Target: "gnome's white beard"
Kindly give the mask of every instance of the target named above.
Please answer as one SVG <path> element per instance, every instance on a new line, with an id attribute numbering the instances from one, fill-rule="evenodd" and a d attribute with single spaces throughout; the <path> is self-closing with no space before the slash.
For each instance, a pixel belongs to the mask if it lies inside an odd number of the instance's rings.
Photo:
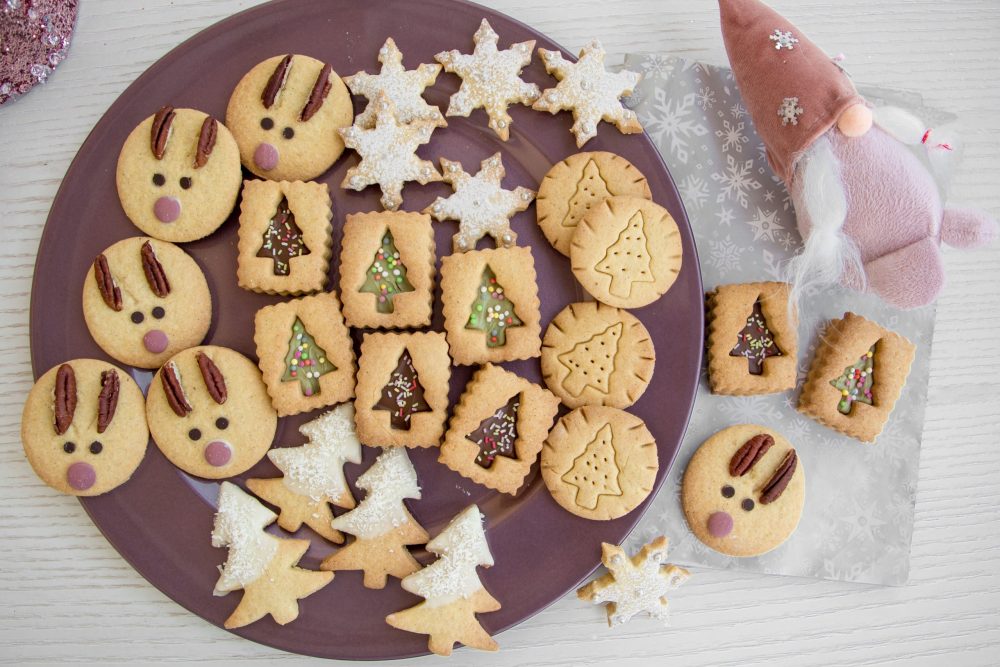
<path id="1" fill-rule="evenodd" d="M 802 296 L 822 287 L 840 282 L 845 272 L 860 279 L 859 289 L 864 289 L 864 273 L 859 252 L 853 241 L 844 234 L 843 229 L 847 217 L 848 203 L 841 175 L 841 166 L 827 136 L 823 135 L 799 158 L 797 166 L 797 181 L 791 192 L 800 224 L 800 230 L 808 229 L 802 250 L 788 262 L 785 268 L 785 280 L 791 284 L 791 304 L 797 304 Z"/>

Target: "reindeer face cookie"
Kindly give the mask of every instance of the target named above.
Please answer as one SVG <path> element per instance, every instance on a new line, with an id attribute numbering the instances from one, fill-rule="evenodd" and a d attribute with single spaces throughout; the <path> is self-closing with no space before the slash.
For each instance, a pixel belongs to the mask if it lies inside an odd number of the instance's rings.
<path id="1" fill-rule="evenodd" d="M 311 180 L 326 171 L 343 152 L 345 144 L 337 130 L 351 125 L 353 121 L 353 104 L 346 86 L 330 65 L 304 55 L 279 55 L 263 61 L 250 70 L 236 86 L 228 103 L 226 122 L 236 139 L 244 166 L 256 175 L 272 180 Z"/>
<path id="2" fill-rule="evenodd" d="M 270 447 L 276 430 L 277 416 L 271 404 L 258 368 L 252 361 L 231 349 L 215 346 L 202 346 L 184 350 L 166 362 L 153 379 L 149 387 L 146 408 L 150 431 L 155 442 L 166 457 L 185 472 L 209 479 L 221 479 L 242 473 L 261 460 Z"/>
<path id="3" fill-rule="evenodd" d="M 143 232 L 155 238 L 172 242 L 185 242 L 199 239 L 213 232 L 226 220 L 233 208 L 242 182 L 238 146 L 225 126 L 201 111 L 166 106 L 140 123 L 126 139 L 118 159 L 116 180 L 120 201 L 127 216 Z"/>
<path id="4" fill-rule="evenodd" d="M 108 354 L 124 364 L 144 368 L 156 368 L 179 351 L 198 344 L 203 340 L 211 321 L 211 296 L 205 277 L 195 261 L 175 245 L 144 237 L 121 240 L 98 255 L 84 282 L 83 293 L 83 310 L 88 329 L 96 342 Z"/>
<path id="5" fill-rule="evenodd" d="M 29 393 L 22 415 L 21 434 L 25 454 L 36 473 L 46 484 L 61 492 L 81 496 L 97 496 L 118 487 L 129 479 L 144 457 L 149 437 L 146 422 L 142 392 L 129 375 L 107 362 L 78 358 L 51 369 L 40 378 Z"/>
<path id="6" fill-rule="evenodd" d="M 744 424 L 727 428 L 710 437 L 695 453 L 688 465 L 682 483 L 682 504 L 688 524 L 696 536 L 709 547 L 724 554 L 743 557 L 762 555 L 782 544 L 796 529 L 802 512 L 805 490 L 804 471 L 794 448 L 779 433 L 761 426 Z"/>

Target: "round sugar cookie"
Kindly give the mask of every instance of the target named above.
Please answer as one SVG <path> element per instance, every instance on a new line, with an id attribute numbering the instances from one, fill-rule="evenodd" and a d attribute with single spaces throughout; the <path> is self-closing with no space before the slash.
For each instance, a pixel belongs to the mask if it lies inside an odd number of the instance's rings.
<path id="1" fill-rule="evenodd" d="M 542 477 L 553 498 L 566 510 L 580 517 L 596 520 L 611 520 L 628 514 L 647 498 L 653 487 L 658 469 L 658 456 L 655 440 L 639 417 L 618 409 L 600 406 L 583 406 L 562 417 L 552 430 L 543 446 L 541 457 Z"/>
<path id="2" fill-rule="evenodd" d="M 182 351 L 166 362 L 153 378 L 148 391 L 146 412 L 152 437 L 165 456 L 178 467 L 192 475 L 212 479 L 226 478 L 244 472 L 262 459 L 272 444 L 277 424 L 277 415 L 271 404 L 258 367 L 246 357 L 230 349 L 216 346 L 200 346 Z"/>
<path id="3" fill-rule="evenodd" d="M 347 86 L 330 66 L 307 55 L 276 55 L 254 66 L 237 84 L 229 100 L 225 120 L 236 139 L 243 165 L 253 173 L 263 178 L 280 181 L 307 181 L 315 178 L 327 170 L 344 151 L 344 143 L 338 130 L 353 123 L 353 105 Z"/>
<path id="4" fill-rule="evenodd" d="M 97 256 L 86 276 L 83 287 L 83 310 L 88 329 L 97 344 L 110 356 L 125 364 L 142 368 L 157 368 L 177 352 L 202 342 L 211 324 L 212 298 L 205 277 L 197 263 L 178 246 L 146 237 L 133 237 L 116 243 Z"/>
<path id="5" fill-rule="evenodd" d="M 652 377 L 655 361 L 655 350 L 647 330 L 638 319 L 626 311 L 597 302 L 570 303 L 551 321 L 544 335 L 541 358 L 541 371 L 546 384 L 570 409 L 586 405 L 603 405 L 619 408 L 629 407 L 643 394 Z"/>
<path id="6" fill-rule="evenodd" d="M 572 270 L 577 279 L 594 298 L 607 304 L 622 308 L 638 308 L 652 303 L 665 293 L 676 280 L 682 261 L 681 241 L 677 224 L 666 209 L 651 201 L 638 197 L 612 197 L 593 207 L 581 220 L 574 232 L 570 248 Z"/>
<path id="7" fill-rule="evenodd" d="M 785 438 L 772 429 L 752 424 L 740 424 L 721 430 L 705 441 L 693 455 L 684 474 L 681 493 L 683 509 L 689 526 L 698 539 L 714 550 L 731 556 L 746 557 L 761 555 L 781 545 L 796 529 L 802 512 L 805 494 L 805 474 L 794 448 Z"/>
<path id="8" fill-rule="evenodd" d="M 163 241 L 184 242 L 196 240 L 211 234 L 226 220 L 233 209 L 242 183 L 242 173 L 236 141 L 224 125 L 201 111 L 167 106 L 141 122 L 128 136 L 119 155 L 116 178 L 118 194 L 124 211 L 131 221 L 146 234 Z"/>
<path id="9" fill-rule="evenodd" d="M 612 196 L 632 196 L 651 199 L 652 195 L 646 177 L 625 158 L 611 152 L 596 151 L 576 153 L 556 164 L 550 169 L 541 182 L 536 200 L 537 222 L 548 240 L 563 255 L 569 255 L 572 237 L 580 219 L 596 205 Z"/>
<path id="10" fill-rule="evenodd" d="M 124 371 L 107 362 L 89 359 L 76 359 L 52 368 L 39 378 L 29 393 L 22 412 L 21 437 L 26 457 L 38 476 L 51 487 L 61 492 L 79 496 L 95 496 L 108 492 L 129 480 L 144 457 L 149 439 L 142 393 L 135 381 Z"/>

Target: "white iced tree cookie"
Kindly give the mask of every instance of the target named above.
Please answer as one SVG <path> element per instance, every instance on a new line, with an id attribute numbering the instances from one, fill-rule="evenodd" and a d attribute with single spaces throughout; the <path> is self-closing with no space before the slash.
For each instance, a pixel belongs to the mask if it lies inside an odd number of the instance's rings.
<path id="1" fill-rule="evenodd" d="M 579 60 L 575 63 L 565 60 L 560 52 L 540 48 L 539 53 L 548 73 L 554 76 L 559 82 L 554 88 L 546 89 L 534 104 L 533 109 L 555 113 L 564 110 L 571 110 L 575 121 L 571 129 L 576 137 L 577 146 L 581 147 L 597 134 L 597 127 L 601 120 L 613 123 L 622 133 L 629 134 L 641 132 L 643 128 L 634 112 L 624 107 L 619 98 L 632 94 L 641 77 L 638 73 L 625 70 L 612 73 L 604 69 L 605 50 L 599 41 L 593 40 L 581 50 Z"/>
<path id="2" fill-rule="evenodd" d="M 385 449 L 368 470 L 357 479 L 357 486 L 367 491 L 367 495 L 356 508 L 333 519 L 332 529 L 354 535 L 356 540 L 325 559 L 320 566 L 322 570 L 364 570 L 364 586 L 375 589 L 384 588 L 388 575 L 402 578 L 419 570 L 420 566 L 406 547 L 426 543 L 429 536 L 409 512 L 404 503 L 404 499 L 420 499 L 421 493 L 415 471 L 404 447 L 390 447 Z"/>
<path id="3" fill-rule="evenodd" d="M 428 143 L 436 125 L 435 121 L 416 120 L 404 125 L 397 117 L 395 106 L 383 91 L 371 103 L 375 108 L 375 123 L 370 130 L 357 124 L 339 130 L 347 147 L 355 150 L 361 158 L 360 163 L 347 171 L 340 187 L 358 191 L 377 183 L 382 191 L 381 203 L 385 209 L 395 211 L 402 203 L 402 189 L 405 182 L 416 181 L 422 184 L 441 180 L 441 176 L 430 161 L 419 158 L 415 152 L 419 145 Z"/>
<path id="4" fill-rule="evenodd" d="M 402 63 L 402 54 L 390 36 L 379 50 L 378 60 L 382 65 L 379 74 L 370 74 L 362 71 L 343 79 L 353 94 L 363 96 L 370 101 L 364 111 L 355 118 L 355 125 L 364 128 L 372 128 L 375 124 L 377 110 L 374 103 L 380 93 L 384 93 L 391 103 L 395 105 L 398 121 L 404 124 L 417 120 L 432 121 L 439 127 L 448 126 L 446 121 L 437 107 L 427 103 L 422 96 L 424 89 L 433 85 L 441 69 L 440 64 L 420 64 L 415 70 L 406 70 Z"/>
<path id="5" fill-rule="evenodd" d="M 609 626 L 623 624 L 640 612 L 644 612 L 667 625 L 669 620 L 666 593 L 682 584 L 690 576 L 687 570 L 664 562 L 667 555 L 668 539 L 662 535 L 646 545 L 633 557 L 629 558 L 621 547 L 606 543 L 602 543 L 602 562 L 609 572 L 578 590 L 578 598 L 598 604 L 605 604 Z"/>
<path id="6" fill-rule="evenodd" d="M 481 162 L 481 170 L 474 176 L 464 171 L 460 162 L 441 159 L 443 180 L 452 186 L 454 194 L 447 198 L 439 197 L 423 211 L 433 216 L 437 220 L 459 220 L 459 231 L 453 238 L 453 250 L 462 252 L 474 249 L 478 240 L 488 233 L 493 237 L 498 247 L 513 247 L 518 235 L 510 229 L 510 219 L 515 213 L 525 210 L 535 198 L 536 192 L 520 186 L 513 190 L 506 190 L 500 184 L 506 173 L 499 152 Z"/>
<path id="7" fill-rule="evenodd" d="M 444 65 L 446 71 L 456 74 L 462 78 L 462 84 L 458 92 L 452 95 L 446 115 L 468 117 L 476 108 L 484 108 L 489 117 L 489 125 L 503 141 L 507 141 L 512 120 L 506 109 L 513 102 L 530 106 L 540 95 L 538 85 L 523 81 L 520 77 L 521 70 L 530 63 L 534 40 L 513 44 L 510 49 L 499 51 L 497 47 L 499 36 L 484 18 L 474 37 L 475 46 L 473 54 L 462 54 L 456 50 L 438 53 L 434 58 Z"/>
<path id="8" fill-rule="evenodd" d="M 360 464 L 362 459 L 361 445 L 355 432 L 353 403 L 344 403 L 300 427 L 299 431 L 310 440 L 301 446 L 273 449 L 268 452 L 268 457 L 283 472 L 283 477 L 268 479 L 249 479 L 246 484 L 254 494 L 280 509 L 279 526 L 290 532 L 296 532 L 304 523 L 326 539 L 336 543 L 343 543 L 343 536 L 331 526 L 333 516 L 330 504 L 347 509 L 355 508 L 355 501 L 347 484 L 343 469 L 345 462 Z"/>
<path id="9" fill-rule="evenodd" d="M 481 626 L 476 618 L 477 613 L 497 611 L 502 605 L 485 590 L 476 572 L 477 566 L 491 567 L 494 563 L 483 529 L 483 516 L 476 505 L 471 505 L 451 520 L 442 532 L 427 544 L 427 550 L 440 556 L 435 562 L 403 579 L 401 585 L 406 590 L 422 597 L 426 600 L 413 607 L 388 615 L 386 621 L 389 625 L 405 631 L 429 635 L 429 649 L 439 655 L 450 655 L 455 642 L 484 650 L 497 650 L 497 644 Z"/>
<path id="10" fill-rule="evenodd" d="M 223 482 L 220 488 L 218 506 L 211 542 L 216 547 L 229 547 L 227 561 L 220 568 L 220 576 L 213 594 L 220 596 L 242 589 L 244 593 L 240 603 L 224 624 L 227 629 L 242 627 L 270 614 L 278 624 L 284 625 L 298 617 L 298 600 L 319 590 L 332 580 L 333 573 L 304 570 L 295 566 L 309 546 L 309 540 L 283 539 L 267 534 L 264 529 L 278 517 L 258 501 L 230 482 Z"/>

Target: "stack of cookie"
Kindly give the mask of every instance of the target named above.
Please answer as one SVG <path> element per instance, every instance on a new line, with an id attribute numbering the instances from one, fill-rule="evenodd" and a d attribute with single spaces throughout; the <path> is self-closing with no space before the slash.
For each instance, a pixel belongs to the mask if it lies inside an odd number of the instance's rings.
<path id="1" fill-rule="evenodd" d="M 501 607 L 474 573 L 493 564 L 478 507 L 468 506 L 432 540 L 404 503 L 421 498 L 420 485 L 405 449 L 439 447 L 439 462 L 476 483 L 505 494 L 517 495 L 541 454 L 543 478 L 558 503 L 578 516 L 607 521 L 636 509 L 652 490 L 658 466 L 655 441 L 640 419 L 623 411 L 640 397 L 651 379 L 656 353 L 641 320 L 625 310 L 651 304 L 671 286 L 682 264 L 678 228 L 666 210 L 654 203 L 646 180 L 630 163 L 612 153 L 580 153 L 556 165 L 540 186 L 538 222 L 595 302 L 571 304 L 550 323 L 543 344 L 534 256 L 530 247 L 519 246 L 509 219 L 530 206 L 537 194 L 526 187 L 507 189 L 501 152 L 483 160 L 474 175 L 459 161 L 440 158 L 440 169 L 415 154 L 449 118 L 484 108 L 493 132 L 503 141 L 510 139 L 510 103 L 550 112 L 572 110 L 578 147 L 594 136 L 602 119 L 628 134 L 642 130 L 634 114 L 620 103 L 639 80 L 634 72 L 607 73 L 599 43 L 588 44 L 577 63 L 540 48 L 541 61 L 558 83 L 544 92 L 519 76 L 532 59 L 533 40 L 498 49 L 499 37 L 485 20 L 473 37 L 474 53 L 448 51 L 410 71 L 391 37 L 378 52 L 381 71 L 340 78 L 328 63 L 299 54 L 276 55 L 249 69 L 230 96 L 224 124 L 199 110 L 165 106 L 138 124 L 121 147 L 116 181 L 124 214 L 147 235 L 121 240 L 99 254 L 82 283 L 87 328 L 102 350 L 125 366 L 157 370 L 145 397 L 127 372 L 105 362 L 79 358 L 41 376 L 26 402 L 21 433 L 29 460 L 44 480 L 58 490 L 79 495 L 103 494 L 128 481 L 144 456 L 149 434 L 167 459 L 190 476 L 230 481 L 268 456 L 282 475 L 244 480 L 247 488 L 275 511 L 231 481 L 220 483 L 213 545 L 229 549 L 214 593 L 244 592 L 225 627 L 240 627 L 270 614 L 281 625 L 298 617 L 298 600 L 329 584 L 336 570 L 363 570 L 365 586 L 382 589 L 391 575 L 426 602 L 386 618 L 396 628 L 429 635 L 430 649 L 447 655 L 456 641 L 488 650 L 497 648 L 475 616 Z M 258 310 L 253 321 L 257 363 L 233 349 L 202 344 L 211 327 L 212 293 L 199 265 L 177 245 L 210 236 L 240 202 L 235 281 L 248 291 L 285 298 Z M 378 185 L 383 210 L 345 216 L 336 291 L 329 290 L 334 218 L 329 185 L 317 181 L 348 148 L 360 156 L 340 186 L 355 191 Z M 274 521 L 288 533 L 305 525 L 329 543 L 344 544 L 314 572 L 297 566 L 310 541 L 276 537 L 263 530 Z M 444 331 L 430 331 L 438 263 L 431 219 L 458 221 L 451 254 L 439 259 Z M 454 190 L 419 213 L 400 211 L 404 183 L 446 182 Z M 280 417 L 321 410 L 299 430 L 309 441 L 302 446 L 271 449 Z M 443 68 L 463 80 L 444 114 L 421 97 Z M 343 466 L 362 462 L 362 445 L 384 449 L 357 482 L 365 497 L 356 501 Z M 477 367 L 453 410 L 447 394 L 453 364 Z M 500 365 L 540 357 L 547 389 Z M 441 558 L 422 570 L 407 548 L 424 544 Z M 355 118 L 351 93 L 367 98 L 367 107 Z M 351 329 L 365 329 L 357 356 Z M 563 403 L 572 410 L 549 432 Z M 497 247 L 476 249 L 486 235 Z"/>

